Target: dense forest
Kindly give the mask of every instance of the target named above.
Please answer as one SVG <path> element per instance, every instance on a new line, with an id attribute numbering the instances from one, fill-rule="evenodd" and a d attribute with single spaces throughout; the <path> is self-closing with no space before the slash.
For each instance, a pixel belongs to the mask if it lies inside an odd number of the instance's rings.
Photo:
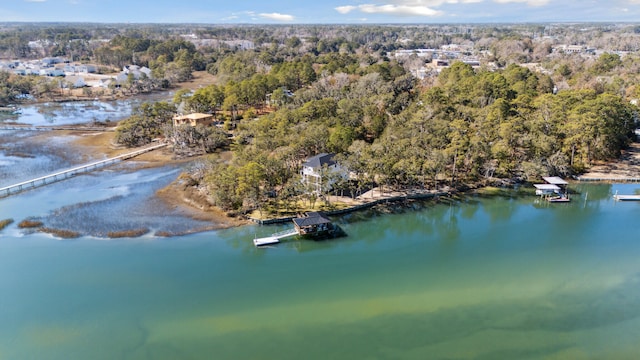
<path id="1" fill-rule="evenodd" d="M 352 175 L 323 190 L 355 195 L 374 186 L 398 189 L 493 183 L 498 179 L 509 182 L 533 180 L 545 175 L 567 176 L 580 173 L 596 162 L 616 158 L 634 138 L 638 108 L 629 101 L 640 96 L 638 83 L 640 27 L 598 24 L 581 31 L 572 25 L 472 26 L 241 26 L 237 27 L 186 25 L 179 29 L 164 27 L 87 28 L 84 33 L 77 29 L 57 28 L 59 33 L 47 37 L 57 44 L 66 40 L 61 33 L 72 33 L 88 46 L 69 51 L 105 65 L 118 67 L 131 62 L 151 68 L 156 79 L 166 80 L 165 86 L 190 78 L 193 71 L 208 71 L 217 81 L 194 92 L 177 91 L 172 101 L 144 105 L 118 127 L 117 140 L 124 145 L 140 146 L 162 136 L 172 140 L 177 152 L 196 153 L 231 152 L 230 160 L 222 161 L 216 155 L 200 162 L 186 175 L 220 207 L 229 211 L 247 211 L 272 206 L 287 208 L 300 198 L 315 202 L 315 195 L 305 189 L 298 175 L 302 162 L 310 156 L 325 152 L 337 154 L 336 158 Z M 391 56 L 398 49 L 434 48 L 454 43 L 468 45 L 468 52 L 481 60 L 480 68 L 452 59 L 450 66 L 419 80 L 413 71 L 431 60 L 410 56 L 402 59 Z M 38 92 L 34 81 L 2 73 L 0 102 L 21 93 Z M 171 127 L 171 117 L 177 113 L 198 112 L 213 114 L 219 126 Z M 558 43 L 578 44 L 598 48 L 599 54 L 586 56 L 553 51 Z M 0 52 L 20 52 L 20 39 L 29 37 L 13 32 L 0 36 Z M 95 47 L 89 46 L 98 35 L 111 37 Z M 206 42 L 192 42 L 178 35 L 187 33 Z M 235 46 L 236 41 L 252 41 L 252 47 Z M 535 61 L 537 70 L 525 65 Z M 47 34 L 46 28 L 32 30 Z"/>

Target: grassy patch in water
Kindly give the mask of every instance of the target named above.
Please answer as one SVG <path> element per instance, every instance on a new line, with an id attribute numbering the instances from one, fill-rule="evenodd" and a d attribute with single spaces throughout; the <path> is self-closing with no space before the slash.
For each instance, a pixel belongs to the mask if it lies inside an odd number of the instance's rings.
<path id="1" fill-rule="evenodd" d="M 2 230 L 9 225 L 15 221 L 12 219 L 5 219 L 0 221 L 0 230 Z"/>
<path id="2" fill-rule="evenodd" d="M 523 185 L 525 186 L 509 187 L 497 187 L 489 186 L 485 187 L 475 190 L 475 194 L 482 196 L 503 196 L 507 197 L 535 195 L 535 188 L 532 186 Z"/>
<path id="3" fill-rule="evenodd" d="M 68 230 L 59 229 L 55 229 L 43 227 L 44 228 L 39 229 L 40 232 L 51 234 L 57 237 L 65 239 L 69 239 L 76 238 L 80 237 L 81 234 L 77 232 Z"/>
<path id="4" fill-rule="evenodd" d="M 44 222 L 30 219 L 26 219 L 22 221 L 18 224 L 19 229 L 20 228 L 37 228 L 42 226 Z"/>
<path id="5" fill-rule="evenodd" d="M 134 237 L 138 237 L 142 236 L 146 234 L 151 230 L 148 229 L 135 229 L 131 230 L 117 231 L 108 232 L 107 235 L 110 238 L 115 238 Z"/>

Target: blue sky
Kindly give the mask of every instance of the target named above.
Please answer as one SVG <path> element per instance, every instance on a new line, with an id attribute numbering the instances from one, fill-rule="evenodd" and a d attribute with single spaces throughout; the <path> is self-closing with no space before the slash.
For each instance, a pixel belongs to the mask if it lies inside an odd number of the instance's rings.
<path id="1" fill-rule="evenodd" d="M 258 24 L 335 23 L 366 24 L 371 23 L 481 23 L 504 22 L 629 22 L 640 21 L 640 0 L 310 0 L 113 0 L 0 0 L 0 21 L 28 21 L 158 23 L 206 23 L 217 24 L 240 23 Z"/>

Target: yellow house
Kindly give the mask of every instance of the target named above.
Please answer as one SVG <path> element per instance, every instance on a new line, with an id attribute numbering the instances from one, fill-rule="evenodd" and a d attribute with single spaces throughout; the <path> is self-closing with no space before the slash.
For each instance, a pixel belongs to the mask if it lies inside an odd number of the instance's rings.
<path id="1" fill-rule="evenodd" d="M 173 125 L 177 127 L 181 125 L 189 125 L 194 127 L 199 124 L 208 125 L 212 123 L 213 119 L 213 115 L 209 114 L 199 113 L 191 113 L 193 114 L 175 116 L 173 119 Z"/>

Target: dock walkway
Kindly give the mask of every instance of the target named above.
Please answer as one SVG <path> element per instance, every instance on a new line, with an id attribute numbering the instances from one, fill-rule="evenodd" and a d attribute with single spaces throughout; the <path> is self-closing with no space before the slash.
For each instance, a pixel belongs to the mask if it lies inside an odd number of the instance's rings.
<path id="1" fill-rule="evenodd" d="M 271 236 L 260 238 L 256 238 L 253 240 L 255 246 L 261 246 L 273 244 L 278 243 L 282 239 L 288 237 L 295 236 L 293 235 L 298 235 L 298 232 L 295 228 L 272 234 Z"/>
<path id="2" fill-rule="evenodd" d="M 151 151 L 168 146 L 166 143 L 162 143 L 151 146 L 107 159 L 87 164 L 40 177 L 22 182 L 12 185 L 0 188 L 0 198 L 9 196 L 30 189 L 60 181 L 79 174 L 84 173 L 108 166 L 124 160 L 132 158 Z"/>
<path id="3" fill-rule="evenodd" d="M 114 132 L 116 128 L 112 127 L 101 127 L 97 126 L 93 127 L 85 126 L 42 126 L 20 125 L 0 125 L 0 130 L 11 131 L 56 131 L 54 130 L 63 131 L 85 131 L 108 132 Z"/>
<path id="4" fill-rule="evenodd" d="M 640 182 L 640 177 L 613 176 L 608 176 L 594 177 L 590 176 L 588 177 L 576 177 L 576 180 L 582 182 L 615 182 L 613 183 L 626 182 L 633 183 Z"/>

